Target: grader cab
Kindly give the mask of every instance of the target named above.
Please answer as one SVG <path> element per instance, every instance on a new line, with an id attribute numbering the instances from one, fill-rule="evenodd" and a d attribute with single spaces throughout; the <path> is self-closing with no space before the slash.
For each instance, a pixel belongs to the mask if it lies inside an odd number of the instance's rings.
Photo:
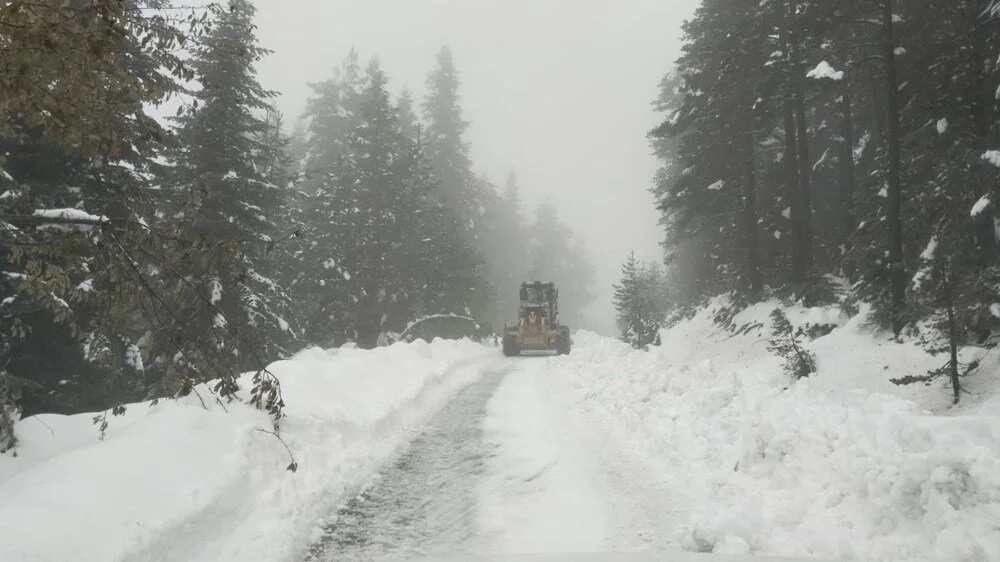
<path id="1" fill-rule="evenodd" d="M 504 355 L 509 357 L 520 355 L 522 351 L 553 351 L 560 355 L 570 354 L 572 342 L 568 326 L 560 325 L 558 321 L 558 291 L 553 283 L 544 283 L 536 281 L 531 283 L 526 282 L 521 284 L 517 324 L 505 326 L 502 345 Z"/>

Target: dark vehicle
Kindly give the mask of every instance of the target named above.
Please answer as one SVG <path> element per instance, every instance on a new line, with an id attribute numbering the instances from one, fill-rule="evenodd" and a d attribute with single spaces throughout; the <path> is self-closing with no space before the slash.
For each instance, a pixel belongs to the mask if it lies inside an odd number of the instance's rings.
<path id="1" fill-rule="evenodd" d="M 517 322 L 514 326 L 505 325 L 502 346 L 504 355 L 509 357 L 520 355 L 522 351 L 554 351 L 560 355 L 570 354 L 572 343 L 569 327 L 558 324 L 558 291 L 552 282 L 545 283 L 536 281 L 522 283 L 520 290 L 520 303 Z"/>

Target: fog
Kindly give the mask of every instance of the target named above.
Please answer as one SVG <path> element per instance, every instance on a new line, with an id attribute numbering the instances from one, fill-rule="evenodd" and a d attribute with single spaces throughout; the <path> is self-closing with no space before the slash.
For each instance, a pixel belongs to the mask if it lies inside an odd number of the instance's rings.
<path id="1" fill-rule="evenodd" d="M 306 83 L 327 79 L 353 45 L 364 61 L 377 54 L 396 91 L 406 85 L 422 100 L 426 75 L 433 67 L 436 53 L 444 43 L 451 46 L 462 83 L 462 108 L 471 124 L 467 138 L 476 168 L 499 184 L 511 168 L 517 170 L 529 218 L 535 205 L 549 197 L 558 207 L 562 218 L 584 241 L 596 270 L 599 296 L 589 311 L 590 328 L 609 335 L 615 332 L 610 285 L 618 279 L 620 263 L 632 249 L 642 258 L 660 260 L 658 217 L 648 190 L 656 166 L 644 134 L 658 122 L 651 106 L 659 80 L 678 56 L 680 25 L 694 10 L 695 0 L 630 0 L 626 3 L 609 0 L 261 0 L 257 3 L 260 41 L 274 51 L 258 67 L 263 86 L 281 92 L 277 102 L 289 125 L 301 114 L 310 91 Z"/>

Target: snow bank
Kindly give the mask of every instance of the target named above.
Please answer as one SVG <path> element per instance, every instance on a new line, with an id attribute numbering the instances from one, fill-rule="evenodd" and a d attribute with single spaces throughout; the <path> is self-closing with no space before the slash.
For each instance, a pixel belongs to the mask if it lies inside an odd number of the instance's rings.
<path id="1" fill-rule="evenodd" d="M 835 309 L 792 309 L 785 312 L 793 324 L 834 324 L 838 328 L 806 345 L 817 355 L 819 373 L 795 384 L 783 375 L 782 360 L 767 353 L 768 316 L 775 303 L 754 306 L 736 317 L 734 324 L 747 329 L 740 335 L 718 329 L 707 310 L 663 333 L 663 346 L 647 353 L 637 352 L 618 341 L 578 332 L 573 356 L 552 362 L 553 377 L 565 377 L 582 407 L 611 429 L 623 446 L 640 456 L 676 489 L 689 495 L 694 512 L 675 538 L 689 550 L 888 561 L 1000 561 L 1000 404 L 984 390 L 966 407 L 935 416 L 930 410 L 944 410 L 947 394 L 922 386 L 896 387 L 888 378 L 921 373 L 942 363 L 911 344 L 901 344 L 867 331 L 861 317 L 847 318 Z M 981 390 L 995 383 L 1000 366 L 994 357 L 979 377 Z"/>
<path id="2" fill-rule="evenodd" d="M 475 379 L 497 351 L 466 341 L 417 342 L 368 351 L 307 349 L 290 359 L 270 366 L 281 381 L 287 409 L 280 433 L 298 462 L 298 472 L 287 471 L 288 451 L 269 431 L 271 421 L 259 411 L 240 404 L 218 405 L 204 388 L 190 397 L 157 405 L 133 404 L 124 416 L 111 419 L 105 440 L 99 443 L 90 415 L 67 416 L 44 415 L 22 420 L 15 428 L 20 441 L 16 456 L 0 455 L 0 560 L 8 562 L 151 560 L 275 560 L 299 557 L 319 518 L 335 507 L 341 493 L 359 486 L 402 441 L 462 387 Z"/>

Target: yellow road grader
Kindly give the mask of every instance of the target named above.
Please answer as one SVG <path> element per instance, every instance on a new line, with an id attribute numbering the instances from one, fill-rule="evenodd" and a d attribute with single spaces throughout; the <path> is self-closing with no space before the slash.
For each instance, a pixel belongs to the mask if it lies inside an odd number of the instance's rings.
<path id="1" fill-rule="evenodd" d="M 570 354 L 572 343 L 569 327 L 558 323 L 558 291 L 553 283 L 534 282 L 521 283 L 517 323 L 513 326 L 505 325 L 503 334 L 502 347 L 504 355 L 510 357 L 520 355 L 522 351 L 553 351 L 560 355 Z"/>

